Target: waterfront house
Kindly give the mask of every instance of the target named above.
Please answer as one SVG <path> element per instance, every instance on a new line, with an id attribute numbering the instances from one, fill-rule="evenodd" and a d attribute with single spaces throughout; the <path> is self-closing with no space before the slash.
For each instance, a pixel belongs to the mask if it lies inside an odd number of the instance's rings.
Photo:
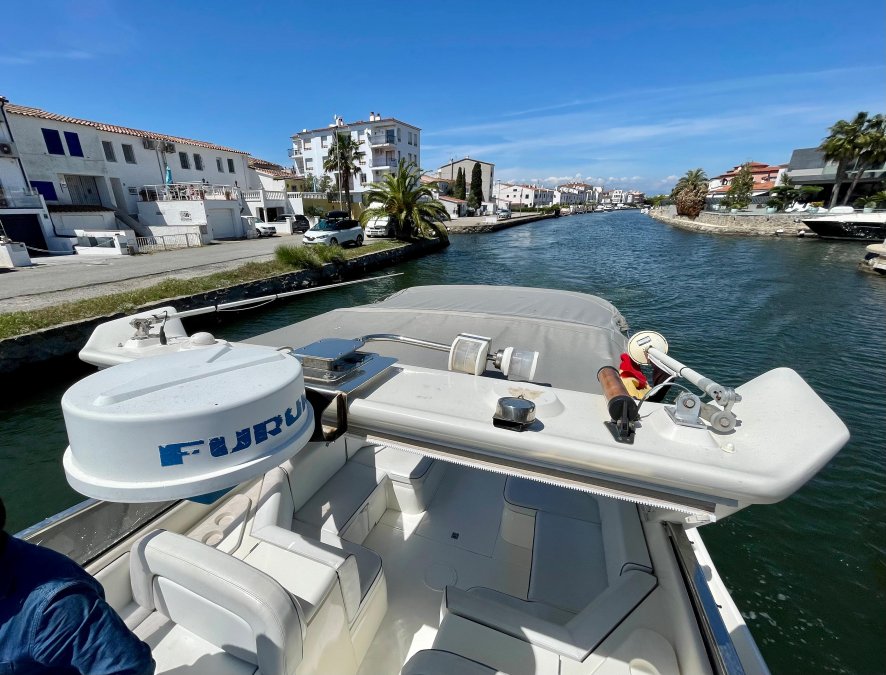
<path id="1" fill-rule="evenodd" d="M 449 196 L 439 195 L 437 198 L 444 206 L 451 219 L 455 219 L 463 217 L 467 214 L 467 201 Z"/>
<path id="2" fill-rule="evenodd" d="M 252 216 L 261 221 L 274 222 L 279 217 L 289 213 L 302 213 L 294 209 L 287 196 L 290 192 L 301 193 L 304 179 L 296 174 L 292 169 L 288 169 L 279 164 L 250 156 L 247 161 L 248 166 L 246 188 L 242 194 L 247 208 Z"/>
<path id="3" fill-rule="evenodd" d="M 35 255 L 46 249 L 49 245 L 44 234 L 44 229 L 51 229 L 51 221 L 45 202 L 40 194 L 30 186 L 15 140 L 15 136 L 10 127 L 5 110 L 7 99 L 0 97 L 0 226 L 8 237 L 15 242 L 20 242 L 31 248 L 30 254 Z"/>
<path id="4" fill-rule="evenodd" d="M 836 176 L 837 166 L 836 162 L 827 162 L 822 152 L 817 148 L 794 149 L 785 171 L 786 175 L 797 185 L 821 186 L 824 190 L 815 198 L 828 203 L 831 193 L 836 182 Z M 886 162 L 863 168 L 863 173 L 859 179 L 855 196 L 876 192 L 877 183 L 886 180 Z M 841 189 L 842 196 L 855 176 L 855 167 L 849 167 Z"/>
<path id="5" fill-rule="evenodd" d="M 383 118 L 380 113 L 370 112 L 369 119 L 348 123 L 338 116 L 329 126 L 309 130 L 305 129 L 293 135 L 290 153 L 294 166 L 293 171 L 298 176 L 312 175 L 318 178 L 327 175 L 335 182 L 337 172 L 326 172 L 323 168 L 324 162 L 336 140 L 335 134 L 347 134 L 358 143 L 364 155 L 359 162 L 360 172 L 351 178 L 352 201 L 359 203 L 365 190 L 371 184 L 382 180 L 383 175 L 396 169 L 400 159 L 420 165 L 420 128 L 391 117 Z"/>
<path id="6" fill-rule="evenodd" d="M 454 181 L 460 168 L 464 173 L 466 185 L 469 191 L 472 175 L 474 164 L 480 164 L 483 201 L 493 201 L 494 170 L 495 164 L 481 160 L 477 160 L 466 156 L 465 158 L 458 160 L 453 160 L 437 169 L 436 174 L 438 178 Z"/>
<path id="7" fill-rule="evenodd" d="M 192 235 L 202 242 L 212 239 L 244 236 L 239 189 L 247 182 L 247 153 L 213 143 L 73 117 L 29 107 L 6 103 L 5 116 L 14 139 L 15 152 L 30 187 L 40 194 L 47 207 L 50 218 L 40 222 L 40 231 L 33 225 L 19 236 L 26 240 L 45 242 L 45 247 L 54 250 L 71 250 L 77 241 L 76 231 L 132 231 L 141 236 L 160 236 L 152 229 L 160 227 L 163 235 Z"/>
<path id="8" fill-rule="evenodd" d="M 752 197 L 764 195 L 777 185 L 787 169 L 787 165 L 773 165 L 757 162 L 748 162 L 753 178 L 753 184 Z M 721 198 L 729 191 L 732 181 L 745 164 L 740 164 L 721 174 L 710 179 L 708 197 Z"/>

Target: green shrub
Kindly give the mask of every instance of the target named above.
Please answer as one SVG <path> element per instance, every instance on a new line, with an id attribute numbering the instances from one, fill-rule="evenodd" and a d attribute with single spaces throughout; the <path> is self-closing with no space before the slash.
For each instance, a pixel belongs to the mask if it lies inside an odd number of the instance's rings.
<path id="1" fill-rule="evenodd" d="M 317 256 L 323 263 L 340 263 L 346 260 L 345 252 L 343 250 L 340 246 L 321 245 L 312 246 Z"/>
<path id="2" fill-rule="evenodd" d="M 323 261 L 313 247 L 285 245 L 276 247 L 275 254 L 277 261 L 294 269 L 314 268 L 318 268 L 323 265 Z"/>

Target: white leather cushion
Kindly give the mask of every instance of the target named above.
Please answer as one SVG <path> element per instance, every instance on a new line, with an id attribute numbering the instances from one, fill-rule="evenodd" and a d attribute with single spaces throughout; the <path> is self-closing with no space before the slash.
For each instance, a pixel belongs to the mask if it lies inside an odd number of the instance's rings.
<path id="1" fill-rule="evenodd" d="M 495 675 L 499 671 L 453 653 L 439 650 L 424 650 L 416 653 L 406 663 L 401 671 L 401 675 Z"/>
<path id="2" fill-rule="evenodd" d="M 241 658 L 257 663 L 264 675 L 282 675 L 294 671 L 302 657 L 303 621 L 292 598 L 278 583 L 241 560 L 181 535 L 160 530 L 143 537 L 131 550 L 130 571 L 134 599 L 142 606 L 164 612 L 172 621 L 209 642 L 232 652 Z"/>
<path id="3" fill-rule="evenodd" d="M 318 527 L 329 532 L 341 533 L 346 524 L 378 485 L 374 469 L 356 462 L 348 462 L 323 485 L 296 513 L 296 519 L 304 523 Z"/>
<path id="4" fill-rule="evenodd" d="M 597 499 L 593 496 L 585 492 L 553 486 L 536 481 L 521 478 L 509 477 L 506 481 L 504 491 L 504 499 L 511 505 L 522 509 L 547 512 L 596 523 L 600 523 L 601 519 Z"/>
<path id="5" fill-rule="evenodd" d="M 608 583 L 600 524 L 540 511 L 536 516 L 535 534 L 528 600 L 543 602 L 573 613 L 578 613 L 605 589 Z"/>
<path id="6" fill-rule="evenodd" d="M 252 675 L 257 672 L 256 666 L 230 655 L 220 648 L 175 624 L 158 612 L 155 612 L 133 629 L 135 635 L 149 645 L 156 667 L 156 675 L 167 673 L 188 673 L 188 675 Z"/>
<path id="7" fill-rule="evenodd" d="M 543 602 L 525 600 L 485 587 L 474 587 L 468 590 L 471 595 L 509 606 L 519 611 L 553 623 L 564 625 L 576 615 L 572 613 L 558 608 Z"/>
<path id="8" fill-rule="evenodd" d="M 627 571 L 633 569 L 649 572 L 653 570 L 644 533 L 636 505 L 622 500 L 609 499 L 601 501 L 602 531 L 607 570 L 610 582 Z"/>
<path id="9" fill-rule="evenodd" d="M 350 460 L 376 469 L 376 477 L 379 482 L 386 475 L 395 481 L 402 483 L 411 483 L 421 481 L 434 463 L 432 459 L 410 452 L 385 446 L 364 446 Z"/>

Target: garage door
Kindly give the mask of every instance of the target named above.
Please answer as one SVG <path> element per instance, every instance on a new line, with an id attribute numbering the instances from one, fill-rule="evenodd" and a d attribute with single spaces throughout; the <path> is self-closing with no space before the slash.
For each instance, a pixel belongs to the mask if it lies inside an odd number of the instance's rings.
<path id="1" fill-rule="evenodd" d="M 209 228 L 209 233 L 212 239 L 218 239 L 233 238 L 237 236 L 235 225 L 233 218 L 233 211 L 225 209 L 223 210 L 207 210 L 207 220 Z"/>

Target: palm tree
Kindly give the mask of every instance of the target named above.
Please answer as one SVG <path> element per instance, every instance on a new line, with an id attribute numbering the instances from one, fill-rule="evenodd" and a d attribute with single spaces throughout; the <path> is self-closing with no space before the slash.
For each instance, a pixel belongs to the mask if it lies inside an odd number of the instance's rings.
<path id="1" fill-rule="evenodd" d="M 882 165 L 886 160 L 886 118 L 878 114 L 866 120 L 859 140 L 860 144 L 860 152 L 857 158 L 855 174 L 849 189 L 844 198 L 844 204 L 848 204 L 861 177 L 866 170 Z"/>
<path id="2" fill-rule="evenodd" d="M 691 218 L 697 217 L 703 208 L 709 185 L 709 181 L 703 169 L 699 168 L 689 171 L 678 180 L 670 195 L 676 205 L 677 215 L 685 215 Z"/>
<path id="3" fill-rule="evenodd" d="M 349 133 L 335 133 L 336 138 L 328 155 L 323 162 L 323 170 L 336 173 L 339 186 L 344 188 L 348 214 L 351 215 L 350 183 L 351 177 L 360 172 L 359 162 L 363 157 L 365 153 L 359 150 L 360 144 L 353 139 Z"/>
<path id="4" fill-rule="evenodd" d="M 828 208 L 834 207 L 838 200 L 841 185 L 845 177 L 846 170 L 850 162 L 857 161 L 863 148 L 865 126 L 869 120 L 866 112 L 859 112 L 851 122 L 839 120 L 831 127 L 829 136 L 823 140 L 819 148 L 823 153 L 825 161 L 837 163 L 835 183 Z"/>
<path id="5" fill-rule="evenodd" d="M 448 243 L 448 233 L 442 223 L 450 217 L 442 203 L 435 198 L 432 190 L 436 187 L 435 183 L 423 184 L 420 179 L 421 172 L 413 161 L 408 163 L 401 158 L 395 171 L 385 176 L 381 183 L 373 183 L 365 193 L 365 201 L 371 206 L 361 213 L 360 220 L 365 225 L 370 219 L 388 217 L 393 219 L 397 238 L 404 239 L 432 234 Z"/>

